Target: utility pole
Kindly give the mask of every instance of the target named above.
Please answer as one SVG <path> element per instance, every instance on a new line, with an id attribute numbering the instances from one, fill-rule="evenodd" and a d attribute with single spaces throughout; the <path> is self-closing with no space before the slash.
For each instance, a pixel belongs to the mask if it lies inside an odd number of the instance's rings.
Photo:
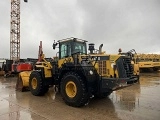
<path id="1" fill-rule="evenodd" d="M 20 0 L 11 0 L 11 19 L 10 23 L 11 21 L 10 28 L 10 59 L 15 61 L 16 59 L 16 61 L 20 59 Z M 24 0 L 24 2 L 28 2 L 28 0 Z"/>

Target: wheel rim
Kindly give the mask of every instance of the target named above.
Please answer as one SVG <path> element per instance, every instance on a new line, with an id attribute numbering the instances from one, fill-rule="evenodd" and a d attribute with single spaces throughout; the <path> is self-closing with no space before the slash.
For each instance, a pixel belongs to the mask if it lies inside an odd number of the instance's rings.
<path id="1" fill-rule="evenodd" d="M 37 79 L 35 78 L 33 78 L 31 84 L 33 89 L 36 89 L 37 87 Z"/>
<path id="2" fill-rule="evenodd" d="M 77 93 L 77 88 L 75 83 L 71 81 L 69 81 L 66 85 L 66 92 L 67 96 L 69 96 L 71 98 L 75 97 Z"/>

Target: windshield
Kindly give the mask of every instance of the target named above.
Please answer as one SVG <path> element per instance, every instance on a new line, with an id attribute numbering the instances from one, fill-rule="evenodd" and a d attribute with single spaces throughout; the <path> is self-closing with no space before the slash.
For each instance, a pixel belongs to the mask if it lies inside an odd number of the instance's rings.
<path id="1" fill-rule="evenodd" d="M 76 42 L 70 41 L 66 41 L 68 42 L 61 42 L 60 45 L 59 58 L 65 58 L 71 56 L 73 54 L 78 53 L 83 54 L 87 54 L 86 42 L 85 44 L 85 42 L 81 42 L 75 41 Z"/>
<path id="2" fill-rule="evenodd" d="M 86 48 L 86 44 L 81 42 L 75 42 L 73 46 L 73 53 L 80 52 L 82 54 L 86 54 L 87 52 Z"/>

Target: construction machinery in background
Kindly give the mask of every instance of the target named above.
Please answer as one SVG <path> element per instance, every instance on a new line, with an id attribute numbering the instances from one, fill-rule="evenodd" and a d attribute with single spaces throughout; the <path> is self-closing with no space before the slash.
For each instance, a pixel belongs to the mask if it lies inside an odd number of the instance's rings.
<path id="1" fill-rule="evenodd" d="M 3 62 L 0 61 L 0 75 L 6 77 L 13 77 L 20 72 L 25 71 L 29 71 L 33 69 L 33 62 L 27 58 L 28 59 L 20 59 L 19 62 L 17 62 L 12 60 L 8 60 L 8 59 L 3 60 Z"/>
<path id="2" fill-rule="evenodd" d="M 0 61 L 0 76 L 4 76 L 7 77 L 8 75 L 13 76 L 11 73 L 11 69 L 13 68 L 11 68 L 13 61 L 14 60 L 3 59 L 1 60 Z"/>
<path id="3" fill-rule="evenodd" d="M 133 49 L 125 53 L 121 51 L 123 50 L 119 49 L 119 54 L 128 55 L 131 57 L 133 65 L 134 65 L 134 70 L 135 74 L 139 74 L 138 71 L 140 72 L 151 71 L 156 71 L 160 70 L 160 54 L 143 54 L 135 53 L 137 52 Z"/>
<path id="4" fill-rule="evenodd" d="M 33 70 L 33 68 L 35 64 L 35 63 L 39 61 L 40 62 L 41 61 L 41 57 L 39 57 L 43 54 L 42 51 L 42 41 L 40 41 L 40 44 L 38 54 L 38 59 L 33 58 L 21 59 L 18 61 L 12 61 L 14 62 L 10 65 L 12 66 L 11 69 L 11 73 L 13 74 L 17 74 L 23 71 L 29 71 Z"/>
<path id="5" fill-rule="evenodd" d="M 11 13 L 10 18 L 11 16 L 10 25 L 10 60 L 6 59 L 6 61 L 3 65 L 3 70 L 1 67 L 1 73 L 3 73 L 2 75 L 6 76 L 4 77 L 13 76 L 12 72 L 13 73 L 16 72 L 20 72 L 23 70 L 21 69 L 25 70 L 24 67 L 27 65 L 19 65 L 21 64 L 20 53 L 20 1 L 22 0 L 11 0 Z M 28 2 L 28 0 L 24 0 L 24 2 Z"/>
<path id="6" fill-rule="evenodd" d="M 20 72 L 25 71 L 29 71 L 33 69 L 33 63 L 30 61 L 28 61 L 24 59 L 25 60 L 19 60 L 21 61 L 17 62 L 16 61 L 12 63 L 12 69 L 11 70 L 12 74 L 18 74 Z"/>
<path id="7" fill-rule="evenodd" d="M 4 76 L 5 73 L 4 66 L 6 62 L 6 59 L 0 59 L 0 76 Z"/>
<path id="8" fill-rule="evenodd" d="M 142 72 L 145 71 L 156 71 L 160 70 L 160 54 L 135 54 L 134 57 L 135 61 L 139 64 L 139 67 Z"/>
<path id="9" fill-rule="evenodd" d="M 36 63 L 32 71 L 26 71 L 20 72 L 17 82 L 16 89 L 21 89 L 29 88 L 29 89 L 33 95 L 38 96 L 44 95 L 48 90 L 51 85 L 57 87 L 65 103 L 71 106 L 78 107 L 83 106 L 89 102 L 90 98 L 94 97 L 102 97 L 100 98 L 106 97 L 111 94 L 114 90 L 121 89 L 124 87 L 131 85 L 137 82 L 138 78 L 133 73 L 133 69 L 130 58 L 128 56 L 120 55 L 110 55 L 102 52 L 102 48 L 103 44 L 100 45 L 99 50 L 95 50 L 94 44 L 89 44 L 89 54 L 87 51 L 87 41 L 76 38 L 67 38 L 69 39 L 64 39 L 53 43 L 53 49 L 60 48 L 56 55 L 52 61 L 47 61 L 44 56 L 44 54 L 41 54 L 42 61 Z"/>
<path id="10" fill-rule="evenodd" d="M 6 59 L 2 61 L 1 59 L 0 64 L 3 64 L 1 65 L 0 66 L 1 70 L 0 75 L 4 75 L 4 77 L 12 77 L 23 71 L 29 71 L 33 70 L 33 67 L 36 62 L 41 60 L 40 53 L 38 53 L 39 55 L 38 54 L 38 59 L 32 58 L 20 59 L 17 61 L 10 60 Z M 41 47 L 42 41 L 40 41 L 40 43 L 39 50 Z M 40 49 L 39 51 L 41 51 Z"/>

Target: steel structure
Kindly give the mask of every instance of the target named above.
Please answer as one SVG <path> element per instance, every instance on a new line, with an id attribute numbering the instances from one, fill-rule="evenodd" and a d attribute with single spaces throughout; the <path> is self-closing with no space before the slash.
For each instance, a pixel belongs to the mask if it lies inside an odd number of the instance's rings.
<path id="1" fill-rule="evenodd" d="M 20 0 L 11 0 L 11 19 L 10 23 L 11 22 L 10 37 L 10 59 L 13 60 L 19 60 L 20 58 Z"/>
<path id="2" fill-rule="evenodd" d="M 20 59 L 20 0 L 11 0 L 11 19 L 10 23 L 11 21 L 10 36 L 10 59 L 12 60 L 16 60 L 16 61 Z M 24 0 L 24 2 L 27 2 L 27 0 Z"/>

